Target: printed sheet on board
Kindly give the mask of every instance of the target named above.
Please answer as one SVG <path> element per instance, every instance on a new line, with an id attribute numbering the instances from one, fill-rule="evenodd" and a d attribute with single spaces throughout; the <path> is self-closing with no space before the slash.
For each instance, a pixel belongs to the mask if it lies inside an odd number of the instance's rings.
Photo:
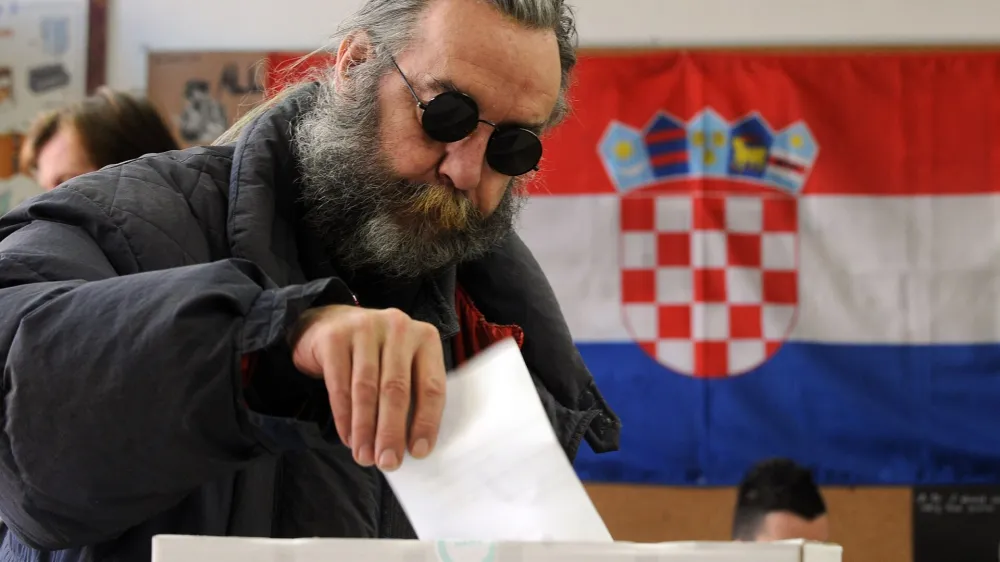
<path id="1" fill-rule="evenodd" d="M 24 130 L 38 113 L 80 100 L 84 97 L 86 85 L 87 19 L 88 4 L 86 0 L 0 0 L 0 214 L 39 191 L 37 184 L 22 173 L 17 164 L 17 156 Z"/>
<path id="2" fill-rule="evenodd" d="M 148 59 L 148 75 L 147 96 L 161 113 L 179 143 L 186 147 L 210 144 L 243 114 L 263 98 L 266 76 L 266 52 L 150 52 Z"/>

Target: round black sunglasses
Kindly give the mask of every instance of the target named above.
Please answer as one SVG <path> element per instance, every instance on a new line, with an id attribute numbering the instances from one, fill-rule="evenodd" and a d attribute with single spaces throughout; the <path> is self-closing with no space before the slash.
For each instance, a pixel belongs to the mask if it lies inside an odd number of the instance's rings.
<path id="1" fill-rule="evenodd" d="M 542 155 L 542 143 L 536 134 L 524 128 L 513 126 L 499 126 L 494 123 L 480 119 L 478 104 L 472 97 L 458 91 L 446 91 L 436 96 L 426 103 L 421 100 L 394 59 L 393 63 L 423 113 L 421 120 L 422 127 L 429 137 L 437 141 L 447 143 L 456 142 L 469 136 L 482 122 L 494 128 L 486 149 L 486 159 L 491 168 L 502 174 L 509 176 L 518 176 L 537 169 Z"/>

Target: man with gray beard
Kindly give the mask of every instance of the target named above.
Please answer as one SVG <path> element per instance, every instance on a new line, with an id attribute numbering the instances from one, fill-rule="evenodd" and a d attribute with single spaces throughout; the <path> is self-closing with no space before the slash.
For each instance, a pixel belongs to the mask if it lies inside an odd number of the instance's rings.
<path id="1" fill-rule="evenodd" d="M 572 460 L 584 438 L 597 453 L 618 449 L 620 425 L 577 353 L 551 288 L 527 248 L 512 231 L 526 180 L 540 168 L 544 133 L 567 113 L 565 94 L 575 59 L 573 14 L 561 0 L 368 0 L 340 27 L 334 65 L 312 81 L 296 85 L 251 113 L 213 146 L 153 155 L 84 175 L 24 204 L 0 220 L 0 357 L 4 364 L 0 473 L 0 560 L 146 561 L 152 535 L 167 533 L 281 537 L 413 537 L 413 531 L 381 472 L 395 470 L 407 454 L 419 459 L 433 453 L 444 402 L 446 372 L 501 338 L 517 340 L 560 442 Z"/>

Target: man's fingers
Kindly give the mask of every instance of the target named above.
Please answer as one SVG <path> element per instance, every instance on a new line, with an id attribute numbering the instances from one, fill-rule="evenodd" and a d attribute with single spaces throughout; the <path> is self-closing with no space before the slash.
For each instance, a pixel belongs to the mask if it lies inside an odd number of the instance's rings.
<path id="1" fill-rule="evenodd" d="M 323 357 L 322 369 L 330 403 L 332 414 L 339 437 L 344 444 L 350 447 L 352 442 L 352 410 L 351 387 L 352 375 L 350 342 L 345 340 L 340 342 L 332 339 L 317 344 L 323 347 L 319 355 Z"/>
<path id="2" fill-rule="evenodd" d="M 364 466 L 372 466 L 375 462 L 374 452 L 376 419 L 378 410 L 380 359 L 380 343 L 375 329 L 362 328 L 355 331 L 352 343 L 352 380 L 351 384 L 352 404 L 352 418 L 351 441 L 355 461 Z"/>
<path id="3" fill-rule="evenodd" d="M 419 324 L 418 346 L 413 361 L 413 382 L 414 410 L 410 430 L 410 452 L 416 458 L 424 458 L 433 450 L 437 437 L 445 402 L 446 374 L 439 332 L 430 324 Z"/>
<path id="4" fill-rule="evenodd" d="M 393 470 L 399 466 L 407 449 L 418 459 L 427 456 L 435 446 L 445 402 L 445 370 L 440 334 L 432 325 L 414 320 L 398 309 L 375 311 L 329 307 L 309 325 L 296 343 L 296 365 L 311 372 L 322 372 L 327 388 L 333 417 L 341 440 L 351 448 L 356 462 L 363 466 L 379 465 L 382 470 Z"/>
<path id="5" fill-rule="evenodd" d="M 382 347 L 381 362 L 380 392 L 375 447 L 377 463 L 381 470 L 395 470 L 401 463 L 406 445 L 407 421 L 411 398 L 411 369 L 416 343 L 411 333 L 412 320 L 403 312 L 396 310 L 388 310 L 382 313 L 385 324 L 385 341 Z"/>

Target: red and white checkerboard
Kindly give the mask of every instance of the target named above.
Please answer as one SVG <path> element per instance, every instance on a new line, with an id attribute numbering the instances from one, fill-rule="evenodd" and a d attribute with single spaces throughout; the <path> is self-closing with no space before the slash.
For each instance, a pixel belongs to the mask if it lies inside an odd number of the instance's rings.
<path id="1" fill-rule="evenodd" d="M 621 263 L 623 312 L 626 326 L 643 349 L 660 363 L 676 372 L 699 377 L 719 377 L 744 373 L 763 363 L 776 352 L 794 324 L 798 293 L 797 199 L 785 194 L 652 194 L 637 192 L 621 198 Z"/>

